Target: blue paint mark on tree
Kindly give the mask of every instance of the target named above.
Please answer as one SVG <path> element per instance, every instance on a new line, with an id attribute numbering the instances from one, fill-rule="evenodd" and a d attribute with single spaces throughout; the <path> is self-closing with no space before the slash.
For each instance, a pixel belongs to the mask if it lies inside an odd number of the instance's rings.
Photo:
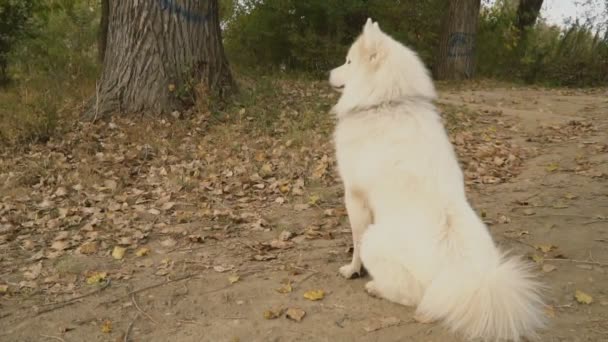
<path id="1" fill-rule="evenodd" d="M 202 15 L 198 13 L 190 11 L 182 7 L 181 5 L 177 4 L 175 0 L 158 0 L 161 10 L 168 11 L 170 15 L 174 14 L 185 19 L 190 22 L 198 23 L 202 23 L 208 20 L 208 15 Z"/>
<path id="2" fill-rule="evenodd" d="M 448 39 L 448 57 L 455 58 L 459 57 L 470 56 L 474 54 L 475 36 L 473 33 L 455 32 L 456 33 L 451 33 Z"/>

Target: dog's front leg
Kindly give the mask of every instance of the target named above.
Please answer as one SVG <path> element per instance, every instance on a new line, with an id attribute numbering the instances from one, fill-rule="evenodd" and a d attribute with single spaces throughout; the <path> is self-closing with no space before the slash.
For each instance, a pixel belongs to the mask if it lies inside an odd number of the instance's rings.
<path id="1" fill-rule="evenodd" d="M 355 273 L 360 274 L 362 264 L 360 256 L 360 245 L 362 236 L 365 231 L 372 222 L 372 213 L 363 194 L 359 192 L 354 192 L 351 190 L 347 189 L 345 195 L 345 202 L 348 215 L 350 221 L 353 241 L 353 254 L 351 263 L 340 268 L 340 274 L 346 278 L 352 278 Z"/>

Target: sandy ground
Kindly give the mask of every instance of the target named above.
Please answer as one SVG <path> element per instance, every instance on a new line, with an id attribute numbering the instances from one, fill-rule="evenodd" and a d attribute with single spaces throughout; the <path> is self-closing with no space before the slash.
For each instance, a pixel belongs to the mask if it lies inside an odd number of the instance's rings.
<path id="1" fill-rule="evenodd" d="M 238 144 L 229 142 L 224 153 L 215 138 L 221 131 L 206 132 L 205 123 L 178 138 L 165 134 L 166 145 L 145 144 L 148 134 L 142 132 L 132 151 L 128 146 L 108 146 L 112 140 L 131 139 L 133 127 L 119 122 L 66 136 L 70 143 L 56 142 L 22 152 L 4 152 L 0 172 L 0 268 L 0 341 L 460 341 L 438 324 L 425 325 L 412 322 L 413 310 L 368 296 L 362 288 L 367 279 L 343 280 L 336 271 L 349 260 L 350 233 L 341 198 L 343 190 L 335 174 L 330 141 L 331 122 L 299 147 L 289 150 L 290 138 L 280 132 Z M 546 295 L 551 327 L 541 333 L 541 341 L 608 341 L 608 92 L 604 90 L 556 90 L 471 87 L 441 91 L 440 107 L 455 109 L 455 127 L 451 132 L 467 170 L 469 198 L 484 218 L 499 246 L 530 258 L 548 289 Z M 291 164 L 306 165 L 286 176 L 274 171 Z M 483 143 L 493 145 L 499 155 L 486 159 Z M 312 302 L 303 295 L 322 289 L 324 298 Z M 258 165 L 260 172 L 253 174 L 238 168 L 244 164 Z M 493 174 L 487 170 L 511 162 L 514 166 Z M 480 136 L 479 150 L 477 140 L 466 140 L 471 134 Z M 227 133 L 231 124 L 223 124 Z"/>

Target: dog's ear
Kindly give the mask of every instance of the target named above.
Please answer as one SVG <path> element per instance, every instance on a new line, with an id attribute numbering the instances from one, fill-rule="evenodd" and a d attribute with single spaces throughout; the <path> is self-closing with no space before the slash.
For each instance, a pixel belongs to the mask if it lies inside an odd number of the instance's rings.
<path id="1" fill-rule="evenodd" d="M 380 56 L 381 48 L 383 40 L 383 34 L 379 27 L 377 22 L 374 23 L 369 17 L 363 29 L 362 39 L 364 54 L 372 62 L 377 61 Z"/>

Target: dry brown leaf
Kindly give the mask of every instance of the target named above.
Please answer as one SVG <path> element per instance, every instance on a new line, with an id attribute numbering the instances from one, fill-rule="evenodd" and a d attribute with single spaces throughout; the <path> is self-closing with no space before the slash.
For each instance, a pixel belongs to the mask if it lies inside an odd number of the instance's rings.
<path id="1" fill-rule="evenodd" d="M 300 322 L 304 317 L 306 313 L 305 311 L 299 308 L 295 307 L 291 308 L 288 308 L 286 312 L 286 317 L 297 322 Z"/>
<path id="2" fill-rule="evenodd" d="M 281 316 L 285 310 L 283 307 L 275 306 L 276 307 L 268 308 L 270 309 L 264 311 L 263 316 L 266 319 L 275 319 Z"/>
<path id="3" fill-rule="evenodd" d="M 145 247 L 141 247 L 143 248 L 139 248 L 136 252 L 136 256 L 141 257 L 148 255 L 150 251 L 150 249 Z"/>
<path id="4" fill-rule="evenodd" d="M 88 255 L 94 254 L 98 252 L 98 247 L 97 242 L 86 242 L 80 246 L 78 250 L 81 254 Z"/>
<path id="5" fill-rule="evenodd" d="M 291 293 L 293 289 L 291 283 L 292 282 L 287 282 L 287 283 L 276 289 L 274 290 L 282 294 Z"/>

